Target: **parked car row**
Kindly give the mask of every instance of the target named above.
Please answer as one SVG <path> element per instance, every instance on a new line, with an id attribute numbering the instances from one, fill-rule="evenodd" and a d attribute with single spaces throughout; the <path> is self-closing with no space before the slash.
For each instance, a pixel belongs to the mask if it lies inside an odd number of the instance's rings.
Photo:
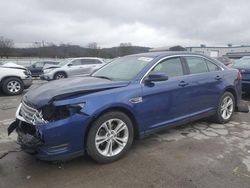
<path id="1" fill-rule="evenodd" d="M 48 80 L 55 80 L 63 78 L 71 77 L 75 76 L 86 75 L 90 74 L 95 71 L 101 67 L 106 64 L 105 61 L 100 58 L 87 58 L 83 57 L 85 58 L 70 58 L 66 59 L 60 63 L 56 65 L 52 66 L 45 67 L 43 70 L 43 72 L 40 76 L 41 79 Z"/>
<path id="2" fill-rule="evenodd" d="M 11 95 L 16 95 L 22 93 L 23 89 L 27 88 L 31 85 L 31 81 L 23 80 L 23 76 L 19 75 L 20 71 L 15 72 L 13 70 L 18 68 L 24 70 L 28 77 L 29 76 L 28 80 L 32 80 L 30 76 L 36 77 L 40 77 L 40 79 L 49 81 L 54 80 L 71 77 L 89 75 L 99 69 L 106 64 L 111 62 L 113 60 L 104 61 L 104 59 L 91 57 L 82 57 L 78 58 L 67 58 L 60 62 L 58 61 L 42 61 L 36 62 L 26 68 L 22 66 L 12 63 L 4 63 L 0 64 L 0 71 L 5 73 L 0 75 L 0 79 L 1 83 L 0 87 L 6 94 Z M 226 57 L 219 57 L 215 59 L 227 66 L 241 70 L 242 78 L 242 87 L 244 92 L 250 93 L 250 56 L 245 56 L 239 60 L 233 61 Z M 7 82 L 6 79 L 10 80 L 16 79 L 16 82 Z M 7 67 L 12 69 L 12 72 L 10 75 L 8 70 L 7 72 Z M 14 88 L 15 84 L 17 84 L 17 88 Z M 5 69 L 1 68 L 5 66 Z"/>
<path id="3" fill-rule="evenodd" d="M 57 61 L 39 61 L 37 62 L 36 62 L 27 67 L 30 71 L 32 75 L 32 76 L 37 77 L 35 76 L 39 76 L 43 73 L 43 69 L 48 66 L 58 65 L 61 62 Z"/>
<path id="4" fill-rule="evenodd" d="M 106 63 L 103 59 L 90 57 L 91 58 L 84 57 L 82 58 L 68 58 L 61 62 L 57 61 L 42 61 L 36 62 L 31 65 L 27 67 L 22 66 L 16 64 L 12 62 L 4 62 L 0 63 L 0 89 L 7 95 L 17 95 L 22 93 L 24 89 L 26 89 L 31 86 L 32 82 L 32 77 L 39 77 L 44 80 L 49 80 L 47 81 L 70 77 L 87 75 L 92 73 L 97 70 L 106 64 Z"/>

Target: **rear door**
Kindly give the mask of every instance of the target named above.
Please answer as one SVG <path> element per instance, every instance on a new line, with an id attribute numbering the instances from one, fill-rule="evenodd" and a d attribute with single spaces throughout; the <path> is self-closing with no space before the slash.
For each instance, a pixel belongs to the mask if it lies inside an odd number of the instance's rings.
<path id="1" fill-rule="evenodd" d="M 102 65 L 102 62 L 96 59 L 82 59 L 82 74 L 90 74 L 95 70 L 99 69 Z"/>
<path id="2" fill-rule="evenodd" d="M 196 56 L 188 56 L 190 57 L 185 57 L 186 64 L 190 75 L 189 76 L 188 80 L 191 105 L 189 106 L 189 110 L 192 115 L 196 115 L 202 113 L 211 111 L 215 109 L 217 105 L 220 94 L 223 87 L 222 88 L 223 82 L 223 76 L 221 70 L 217 65 L 210 61 L 202 57 Z"/>
<path id="3" fill-rule="evenodd" d="M 157 65 L 151 72 L 164 72 L 169 76 L 169 80 L 166 81 L 154 82 L 152 84 L 144 83 L 142 85 L 143 97 L 142 95 L 143 102 L 141 107 L 142 111 L 141 112 L 146 129 L 151 129 L 160 127 L 165 125 L 182 119 L 186 117 L 188 113 L 188 109 L 190 102 L 188 87 L 186 81 L 185 71 L 180 57 L 175 57 L 168 59 L 164 60 Z"/>

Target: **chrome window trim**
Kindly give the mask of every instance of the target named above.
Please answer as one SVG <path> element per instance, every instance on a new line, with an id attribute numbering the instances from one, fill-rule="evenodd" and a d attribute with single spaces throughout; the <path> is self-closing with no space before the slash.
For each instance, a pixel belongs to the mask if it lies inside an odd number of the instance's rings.
<path id="1" fill-rule="evenodd" d="M 207 60 L 212 63 L 214 62 L 211 62 L 211 59 L 208 58 L 204 56 L 200 55 L 190 54 L 191 55 L 185 54 L 187 55 L 182 54 L 184 55 L 173 55 L 165 57 L 164 57 L 156 62 L 144 75 L 140 81 L 140 84 L 142 84 L 144 79 L 145 79 L 145 78 L 151 71 L 153 69 L 160 63 L 164 60 L 176 57 L 198 57 L 203 58 Z M 222 72 L 224 70 L 224 68 L 214 63 L 216 65 L 221 69 Z M 205 72 L 203 73 L 198 73 L 201 74 L 207 73 L 209 72 Z M 191 74 L 187 74 L 189 75 L 193 75 Z M 187 75 L 183 75 L 183 76 L 187 76 Z"/>

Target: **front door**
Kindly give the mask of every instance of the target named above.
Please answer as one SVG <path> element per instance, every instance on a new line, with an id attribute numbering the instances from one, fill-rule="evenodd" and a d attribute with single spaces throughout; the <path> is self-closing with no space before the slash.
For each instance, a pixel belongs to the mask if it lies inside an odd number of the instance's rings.
<path id="1" fill-rule="evenodd" d="M 141 111 L 142 118 L 146 129 L 151 129 L 160 127 L 165 125 L 182 119 L 186 117 L 188 113 L 188 109 L 190 102 L 188 87 L 189 88 L 184 71 L 183 64 L 180 57 L 175 57 L 168 59 L 164 60 L 157 65 L 151 72 L 161 72 L 166 73 L 170 78 L 166 81 L 162 81 L 150 83 L 143 83 L 142 88 L 143 94 L 142 99 L 143 99 Z"/>

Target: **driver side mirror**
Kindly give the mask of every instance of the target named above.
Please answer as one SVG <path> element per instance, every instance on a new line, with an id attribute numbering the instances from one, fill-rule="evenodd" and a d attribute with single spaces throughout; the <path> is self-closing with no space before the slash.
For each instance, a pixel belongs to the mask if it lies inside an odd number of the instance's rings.
<path id="1" fill-rule="evenodd" d="M 165 81 L 169 79 L 168 75 L 166 73 L 160 72 L 154 72 L 156 73 L 152 72 L 154 73 L 150 73 L 145 80 L 145 82 L 150 82 L 148 83 L 152 82 Z"/>
<path id="2" fill-rule="evenodd" d="M 66 66 L 70 67 L 74 64 L 70 63 Z"/>

